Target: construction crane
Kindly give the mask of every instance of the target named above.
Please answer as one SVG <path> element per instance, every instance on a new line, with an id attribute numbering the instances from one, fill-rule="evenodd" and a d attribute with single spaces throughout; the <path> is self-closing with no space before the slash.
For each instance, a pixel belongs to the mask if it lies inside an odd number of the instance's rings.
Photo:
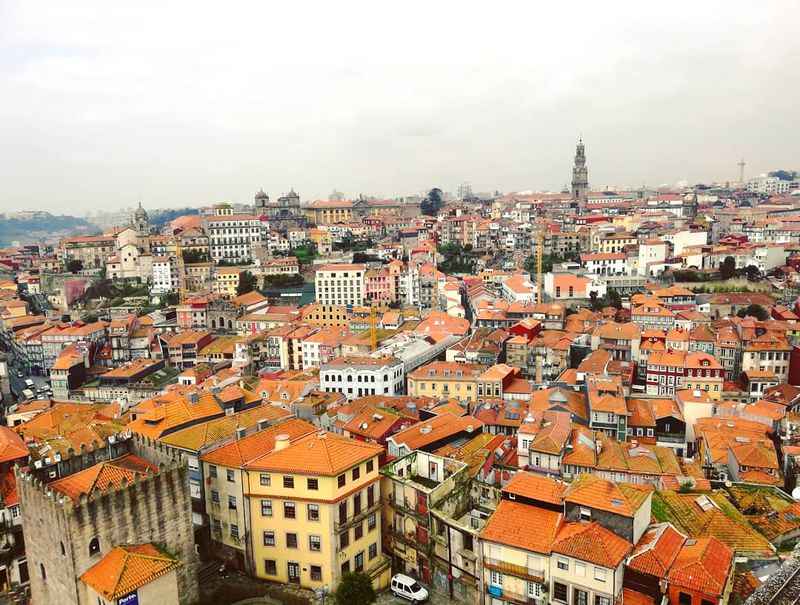
<path id="1" fill-rule="evenodd" d="M 537 292 L 538 302 L 540 304 L 544 302 L 543 297 L 543 265 L 544 243 L 544 227 L 539 230 L 537 238 L 537 248 L 536 271 Z"/>
<path id="2" fill-rule="evenodd" d="M 371 301 L 370 306 L 370 342 L 371 352 L 377 350 L 377 338 L 376 315 L 377 315 L 374 301 Z"/>
<path id="3" fill-rule="evenodd" d="M 177 235 L 175 241 L 176 259 L 178 274 L 178 281 L 179 303 L 184 304 L 186 296 L 185 279 L 185 266 L 182 254 L 182 249 L 180 235 Z"/>

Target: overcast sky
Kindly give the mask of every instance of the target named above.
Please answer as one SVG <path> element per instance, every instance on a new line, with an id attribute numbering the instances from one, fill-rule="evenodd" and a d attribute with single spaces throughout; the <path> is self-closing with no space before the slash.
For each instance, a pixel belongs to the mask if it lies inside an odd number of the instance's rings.
<path id="1" fill-rule="evenodd" d="M 207 204 L 218 200 L 249 201 L 260 186 L 273 197 L 294 186 L 304 200 L 325 197 L 334 187 L 349 194 L 402 195 L 438 186 L 448 191 L 468 180 L 475 190 L 557 190 L 570 180 L 575 142 L 581 133 L 586 143 L 590 183 L 595 187 L 735 179 L 739 157 L 745 157 L 749 176 L 777 168 L 800 168 L 797 106 L 800 89 L 800 43 L 795 2 L 558 2 L 298 2 L 128 2 L 0 1 L 0 210 L 36 208 L 73 213 L 130 206 L 141 198 L 146 208 Z"/>

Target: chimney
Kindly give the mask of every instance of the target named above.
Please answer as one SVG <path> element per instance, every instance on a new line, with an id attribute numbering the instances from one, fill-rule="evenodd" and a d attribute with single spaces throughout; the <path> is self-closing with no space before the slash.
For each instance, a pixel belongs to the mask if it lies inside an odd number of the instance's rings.
<path id="1" fill-rule="evenodd" d="M 281 451 L 289 446 L 289 434 L 280 434 L 275 437 L 274 451 Z"/>

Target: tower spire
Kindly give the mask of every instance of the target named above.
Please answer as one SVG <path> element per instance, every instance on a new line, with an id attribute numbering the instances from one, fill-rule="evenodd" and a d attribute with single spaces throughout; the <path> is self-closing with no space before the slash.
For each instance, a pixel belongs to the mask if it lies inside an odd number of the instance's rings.
<path id="1" fill-rule="evenodd" d="M 585 203 L 588 195 L 588 169 L 586 165 L 585 149 L 581 135 L 578 142 L 574 161 L 572 183 L 572 198 L 581 205 Z"/>

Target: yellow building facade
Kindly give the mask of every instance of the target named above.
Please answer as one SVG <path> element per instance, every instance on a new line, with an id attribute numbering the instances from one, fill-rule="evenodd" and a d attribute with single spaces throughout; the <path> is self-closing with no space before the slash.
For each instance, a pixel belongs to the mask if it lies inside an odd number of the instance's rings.
<path id="1" fill-rule="evenodd" d="M 388 560 L 382 555 L 380 509 L 381 503 L 378 457 L 383 449 L 379 446 L 326 433 L 315 433 L 291 442 L 279 438 L 272 453 L 246 466 L 245 491 L 248 499 L 249 535 L 253 575 L 271 581 L 297 584 L 311 590 L 325 586 L 333 590 L 344 572 L 359 571 L 369 574 L 376 588 L 387 587 L 390 575 Z"/>

